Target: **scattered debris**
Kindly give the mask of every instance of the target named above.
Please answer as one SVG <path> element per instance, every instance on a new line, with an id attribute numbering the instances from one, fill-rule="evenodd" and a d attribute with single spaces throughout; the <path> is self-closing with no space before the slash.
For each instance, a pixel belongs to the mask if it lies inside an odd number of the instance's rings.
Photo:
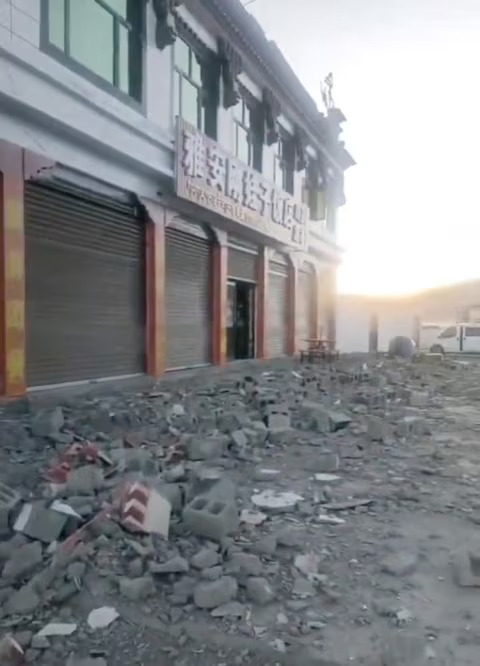
<path id="1" fill-rule="evenodd" d="M 290 511 L 294 509 L 299 502 L 303 501 L 304 498 L 296 493 L 288 491 L 282 492 L 269 489 L 253 495 L 251 498 L 252 503 L 261 510 L 266 510 L 276 512 Z"/>
<path id="2" fill-rule="evenodd" d="M 49 623 L 39 631 L 36 635 L 40 637 L 50 637 L 69 636 L 73 634 L 77 629 L 77 624 L 71 623 Z"/>
<path id="3" fill-rule="evenodd" d="M 119 617 L 119 613 L 117 612 L 115 608 L 109 607 L 100 607 L 90 612 L 87 621 L 88 625 L 93 629 L 102 629 L 107 627 L 115 621 Z"/>

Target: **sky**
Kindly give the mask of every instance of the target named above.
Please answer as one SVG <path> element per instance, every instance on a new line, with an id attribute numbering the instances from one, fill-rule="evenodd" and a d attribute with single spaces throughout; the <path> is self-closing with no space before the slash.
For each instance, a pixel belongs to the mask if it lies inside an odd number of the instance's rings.
<path id="1" fill-rule="evenodd" d="M 320 81 L 331 71 L 334 75 L 334 99 L 347 118 L 343 138 L 358 164 L 346 173 L 346 206 L 339 212 L 339 242 L 345 251 L 338 281 L 341 292 L 373 294 L 399 294 L 480 277 L 480 195 L 477 189 L 480 166 L 480 0 L 256 0 L 247 7 L 262 26 L 269 38 L 275 40 L 305 86 L 321 108 Z"/>

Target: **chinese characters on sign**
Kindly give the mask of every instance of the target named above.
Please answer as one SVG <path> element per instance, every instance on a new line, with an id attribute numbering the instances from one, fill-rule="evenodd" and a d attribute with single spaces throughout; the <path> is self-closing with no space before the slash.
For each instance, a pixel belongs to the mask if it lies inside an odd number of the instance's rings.
<path id="1" fill-rule="evenodd" d="M 223 216 L 249 227 L 286 244 L 302 249 L 305 247 L 308 216 L 308 206 L 295 202 L 291 195 L 278 189 L 270 183 L 259 173 L 228 154 L 215 142 L 202 134 L 195 128 L 179 120 L 178 125 L 177 163 L 177 195 Z"/>

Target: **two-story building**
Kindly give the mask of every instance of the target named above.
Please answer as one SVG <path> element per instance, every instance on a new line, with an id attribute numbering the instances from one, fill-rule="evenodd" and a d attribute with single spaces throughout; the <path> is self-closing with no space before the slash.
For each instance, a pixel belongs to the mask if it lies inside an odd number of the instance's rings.
<path id="1" fill-rule="evenodd" d="M 275 45 L 237 0 L 0 0 L 0 361 L 1 395 L 14 396 L 33 388 L 146 373 L 158 378 L 165 370 L 293 354 L 305 338 L 334 332 L 335 270 L 341 256 L 335 240 L 336 210 L 343 202 L 343 172 L 354 163 L 339 138 L 343 116 L 337 108 L 321 114 Z"/>

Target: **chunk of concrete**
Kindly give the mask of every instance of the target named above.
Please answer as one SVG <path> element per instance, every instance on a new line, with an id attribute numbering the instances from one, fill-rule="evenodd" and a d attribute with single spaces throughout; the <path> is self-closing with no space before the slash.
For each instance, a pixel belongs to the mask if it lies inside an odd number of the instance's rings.
<path id="1" fill-rule="evenodd" d="M 260 605 L 266 605 L 272 602 L 275 598 L 275 593 L 269 582 L 265 578 L 257 577 L 249 578 L 246 584 L 246 589 L 249 599 Z"/>
<path id="2" fill-rule="evenodd" d="M 332 473 L 338 471 L 340 466 L 340 459 L 338 455 L 332 452 L 315 452 L 311 457 L 309 465 L 309 469 L 315 472 L 324 473 Z"/>
<path id="3" fill-rule="evenodd" d="M 160 575 L 176 573 L 187 573 L 189 570 L 189 564 L 187 560 L 179 556 L 175 556 L 166 562 L 161 564 L 156 562 L 150 562 L 149 569 L 152 574 L 158 574 Z"/>
<path id="4" fill-rule="evenodd" d="M 268 405 L 266 411 L 266 423 L 269 429 L 275 431 L 289 429 L 291 425 L 290 411 L 287 405 L 278 405 Z"/>
<path id="5" fill-rule="evenodd" d="M 32 420 L 31 425 L 31 431 L 33 436 L 38 437 L 48 437 L 56 435 L 64 425 L 64 415 L 61 407 L 56 407 L 55 409 L 49 410 L 43 410 L 37 413 Z"/>
<path id="6" fill-rule="evenodd" d="M 195 461 L 200 461 L 213 459 L 222 457 L 228 443 L 228 439 L 223 436 L 218 436 L 207 438 L 199 438 L 196 436 L 190 438 L 187 444 L 187 454 L 189 459 Z"/>
<path id="7" fill-rule="evenodd" d="M 387 424 L 384 420 L 379 417 L 373 416 L 367 416 L 367 433 L 371 440 L 375 442 L 384 442 L 388 437 L 388 428 Z"/>
<path id="8" fill-rule="evenodd" d="M 453 572 L 455 582 L 461 587 L 480 587 L 480 554 L 473 551 L 462 551 L 455 553 L 453 560 Z"/>
<path id="9" fill-rule="evenodd" d="M 16 549 L 12 554 L 10 558 L 6 563 L 2 572 L 2 577 L 7 578 L 16 579 L 28 574 L 39 564 L 42 562 L 43 556 L 42 545 L 38 542 L 33 542 L 24 545 Z"/>
<path id="10" fill-rule="evenodd" d="M 41 541 L 47 545 L 58 540 L 68 520 L 68 516 L 63 513 L 47 508 L 43 502 L 25 504 L 17 518 L 14 526 L 14 530 L 34 539 Z"/>
<path id="11" fill-rule="evenodd" d="M 420 408 L 425 408 L 429 406 L 430 402 L 430 397 L 428 392 L 416 391 L 411 391 L 409 401 L 410 406 Z"/>
<path id="12" fill-rule="evenodd" d="M 127 578 L 121 578 L 119 581 L 120 594 L 131 601 L 139 601 L 147 598 L 155 594 L 155 588 L 153 580 L 150 576 L 145 576 L 143 577 L 131 579 Z"/>
<path id="13" fill-rule="evenodd" d="M 257 555 L 245 553 L 234 553 L 227 567 L 228 572 L 235 573 L 239 573 L 244 575 L 258 577 L 262 573 L 263 567 L 261 560 Z"/>
<path id="14" fill-rule="evenodd" d="M 200 496 L 196 498 L 186 506 L 183 512 L 183 519 L 185 525 L 193 534 L 217 541 L 221 541 L 224 537 L 237 531 L 239 526 L 239 516 L 237 506 L 234 500 L 217 497 Z"/>
<path id="15" fill-rule="evenodd" d="M 416 553 L 405 551 L 400 551 L 389 556 L 384 559 L 381 565 L 381 570 L 385 573 L 395 576 L 403 576 L 411 574 L 415 571 L 418 563 L 418 556 Z"/>
<path id="16" fill-rule="evenodd" d="M 5 609 L 9 615 L 20 614 L 26 614 L 31 613 L 39 607 L 41 600 L 36 591 L 34 590 L 32 585 L 26 585 L 15 591 L 7 601 L 5 605 Z"/>
<path id="17" fill-rule="evenodd" d="M 223 605 L 234 599 L 237 596 L 238 588 L 237 582 L 233 577 L 225 576 L 214 582 L 206 582 L 198 584 L 195 588 L 194 593 L 194 601 L 196 606 L 203 609 L 213 609 Z"/>
<path id="18" fill-rule="evenodd" d="M 0 537 L 9 534 L 10 530 L 10 522 L 12 514 L 14 510 L 20 502 L 20 494 L 8 486 L 0 482 Z"/>
<path id="19" fill-rule="evenodd" d="M 171 512 L 171 505 L 168 499 L 167 499 L 158 492 L 140 483 L 133 483 L 126 489 L 122 511 L 122 522 L 124 526 L 133 531 L 151 534 L 158 534 L 168 539 Z"/>
<path id="20" fill-rule="evenodd" d="M 104 487 L 104 478 L 102 468 L 92 465 L 86 465 L 84 466 L 73 470 L 68 474 L 67 483 L 67 491 L 74 495 L 93 495 L 97 491 Z"/>
<path id="21" fill-rule="evenodd" d="M 196 569 L 201 570 L 208 569 L 215 566 L 219 563 L 220 559 L 220 554 L 211 548 L 205 548 L 192 557 L 191 562 L 192 567 Z"/>

